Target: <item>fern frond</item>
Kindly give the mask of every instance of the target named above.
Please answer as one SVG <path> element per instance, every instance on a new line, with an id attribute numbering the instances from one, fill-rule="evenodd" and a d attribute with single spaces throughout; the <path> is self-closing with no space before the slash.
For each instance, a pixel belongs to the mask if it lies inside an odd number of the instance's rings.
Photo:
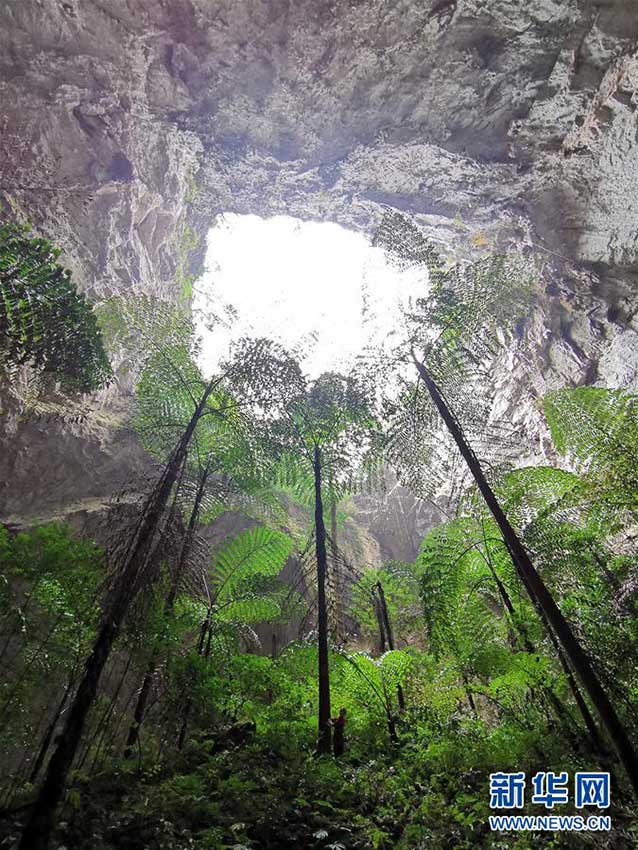
<path id="1" fill-rule="evenodd" d="M 259 526 L 241 533 L 223 546 L 214 556 L 212 571 L 212 582 L 217 599 L 233 595 L 233 590 L 249 579 L 257 578 L 269 578 L 278 576 L 291 552 L 292 542 L 288 535 L 268 528 Z"/>
<path id="2" fill-rule="evenodd" d="M 28 364 L 37 372 L 42 372 L 60 383 L 66 392 L 73 394 L 93 392 L 110 381 L 113 375 L 95 315 L 85 296 L 77 290 L 70 273 L 57 262 L 60 252 L 46 240 L 32 235 L 27 227 L 10 222 L 0 224 L 0 358 L 4 363 L 16 366 Z"/>
<path id="3" fill-rule="evenodd" d="M 543 401 L 543 407 L 556 448 L 569 459 L 584 477 L 588 485 L 599 498 L 610 506 L 638 513 L 638 466 L 635 461 L 638 454 L 638 396 L 624 391 L 590 387 L 581 387 L 573 389 L 566 389 L 546 395 Z"/>

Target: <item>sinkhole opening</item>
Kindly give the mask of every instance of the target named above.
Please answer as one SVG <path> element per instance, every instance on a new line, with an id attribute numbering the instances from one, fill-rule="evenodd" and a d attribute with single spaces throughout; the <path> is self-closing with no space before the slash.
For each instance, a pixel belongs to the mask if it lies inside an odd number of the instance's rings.
<path id="1" fill-rule="evenodd" d="M 283 215 L 265 219 L 254 215 L 228 214 L 217 220 L 208 235 L 206 270 L 193 289 L 193 307 L 202 341 L 201 366 L 208 373 L 226 356 L 234 342 L 245 336 L 270 338 L 299 353 L 304 371 L 311 379 L 326 371 L 347 371 L 366 346 L 388 344 L 401 325 L 401 306 L 425 293 L 427 286 L 423 268 L 401 269 L 387 257 L 382 248 L 373 246 L 369 236 L 346 229 L 335 223 L 304 221 Z"/>

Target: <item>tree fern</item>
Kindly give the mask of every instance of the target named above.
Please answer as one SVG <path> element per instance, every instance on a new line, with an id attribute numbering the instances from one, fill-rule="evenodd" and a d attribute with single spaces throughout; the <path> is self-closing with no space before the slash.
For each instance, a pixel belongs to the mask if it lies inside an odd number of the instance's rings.
<path id="1" fill-rule="evenodd" d="M 369 568 L 362 570 L 360 577 L 351 586 L 351 597 L 350 614 L 357 622 L 363 636 L 376 638 L 379 631 L 379 624 L 376 611 L 375 586 L 381 582 L 393 630 L 397 639 L 406 643 L 422 634 L 423 628 L 422 609 L 420 603 L 420 594 L 419 581 L 415 565 L 392 560 L 381 568 Z"/>
<path id="2" fill-rule="evenodd" d="M 347 375 L 325 373 L 314 380 L 306 380 L 296 359 L 281 347 L 264 340 L 244 341 L 239 345 L 228 371 L 233 392 L 249 402 L 254 413 L 260 414 L 264 434 L 278 461 L 278 481 L 291 489 L 298 499 L 311 494 L 314 511 L 314 538 L 317 575 L 317 630 L 319 674 L 318 746 L 321 753 L 330 750 L 330 691 L 329 682 L 327 585 L 328 581 L 328 537 L 325 526 L 324 505 L 335 504 L 352 485 L 356 468 L 360 465 L 378 427 L 375 411 L 376 400 L 372 383 L 354 372 Z"/>
<path id="3" fill-rule="evenodd" d="M 390 739 L 394 744 L 398 740 L 396 726 L 398 717 L 396 699 L 397 692 L 405 686 L 412 664 L 412 659 L 407 652 L 400 650 L 388 651 L 377 659 L 363 653 L 344 654 L 342 657 L 345 663 L 342 668 L 339 684 L 350 699 L 366 707 L 372 713 L 378 713 L 386 719 Z"/>
<path id="4" fill-rule="evenodd" d="M 84 295 L 78 292 L 69 272 L 56 262 L 61 252 L 44 239 L 32 236 L 28 228 L 12 223 L 0 224 L 0 357 L 10 365 L 27 364 L 59 381 L 66 391 L 85 393 L 98 389 L 111 379 L 112 372 L 103 344 L 97 320 Z"/>
<path id="5" fill-rule="evenodd" d="M 240 534 L 227 543 L 214 555 L 211 581 L 216 601 L 232 595 L 236 589 L 255 579 L 268 579 L 278 576 L 291 552 L 292 541 L 286 534 L 264 527 L 256 527 Z"/>
<path id="6" fill-rule="evenodd" d="M 537 273 L 532 261 L 518 253 L 491 256 L 474 263 L 446 265 L 438 252 L 403 215 L 388 212 L 374 240 L 386 250 L 390 259 L 402 266 L 419 266 L 423 271 L 423 294 L 404 307 L 404 328 L 387 363 L 390 371 L 385 378 L 395 387 L 394 398 L 385 408 L 389 422 L 386 451 L 400 478 L 418 494 L 427 497 L 444 489 L 450 495 L 450 481 L 470 479 L 458 462 L 452 435 L 441 427 L 439 413 L 429 392 L 422 382 L 414 383 L 406 369 L 415 358 L 425 367 L 460 425 L 468 442 L 490 472 L 493 468 L 496 474 L 515 457 L 520 445 L 520 433 L 498 415 L 491 370 L 517 326 L 529 314 Z"/>
<path id="7" fill-rule="evenodd" d="M 424 538 L 417 562 L 420 578 L 422 601 L 430 647 L 435 654 L 451 653 L 461 664 L 466 663 L 476 669 L 476 658 L 492 643 L 505 640 L 507 630 L 501 605 L 498 601 L 489 568 L 481 551 L 481 527 L 469 517 L 442 524 L 434 529 Z M 493 615 L 495 609 L 501 612 L 500 620 Z"/>
<path id="8" fill-rule="evenodd" d="M 578 387 L 548 394 L 543 400 L 543 407 L 556 448 L 573 462 L 577 470 L 585 474 L 587 483 L 598 497 L 611 507 L 626 509 L 635 514 L 638 510 L 638 474 L 636 460 L 638 453 L 638 396 L 623 391 L 589 387 Z"/>
<path id="9" fill-rule="evenodd" d="M 520 262 L 498 262 L 486 267 L 480 264 L 441 270 L 434 251 L 420 250 L 432 281 L 432 299 L 416 303 L 415 309 L 406 311 L 405 359 L 410 359 L 464 460 L 499 527 L 527 590 L 551 625 L 592 700 L 613 741 L 636 794 L 638 794 L 638 755 L 617 712 L 582 646 L 530 558 L 529 554 L 507 517 L 489 482 L 488 444 L 476 445 L 469 438 L 468 425 L 464 421 L 463 390 L 459 395 L 458 389 L 466 384 L 468 375 L 476 374 L 476 366 L 493 357 L 495 343 L 506 340 L 528 312 L 531 286 L 536 271 L 522 257 Z M 404 220 L 386 223 L 385 243 L 400 256 L 406 253 L 405 243 L 419 243 L 419 233 Z M 408 260 L 415 253 L 408 244 Z M 486 434 L 488 428 L 482 427 L 479 432 Z M 497 278 L 503 287 L 495 285 Z"/>

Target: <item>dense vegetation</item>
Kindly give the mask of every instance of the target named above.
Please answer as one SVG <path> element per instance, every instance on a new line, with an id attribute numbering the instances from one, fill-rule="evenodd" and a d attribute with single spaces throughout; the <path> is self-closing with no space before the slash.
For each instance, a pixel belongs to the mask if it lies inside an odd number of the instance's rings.
<path id="1" fill-rule="evenodd" d="M 554 447 L 554 463 L 521 468 L 509 461 L 521 436 L 496 415 L 488 374 L 500 356 L 516 357 L 530 303 L 542 288 L 534 264 L 522 256 L 491 257 L 477 264 L 449 267 L 404 220 L 390 217 L 377 236 L 400 262 L 424 267 L 424 299 L 408 307 L 396 345 L 366 354 L 351 373 L 306 378 L 299 358 L 268 340 L 246 340 L 210 375 L 202 375 L 192 325 L 182 309 L 138 299 L 115 299 L 98 310 L 101 329 L 110 344 L 126 350 L 136 393 L 128 422 L 157 466 L 140 500 L 122 499 L 84 539 L 64 524 L 0 532 L 0 756 L 2 763 L 0 846 L 99 848 L 402 850 L 418 848 L 636 847 L 638 644 L 636 560 L 636 397 L 616 389 L 569 387 L 539 399 Z M 603 770 L 612 773 L 611 833 L 497 833 L 488 829 L 490 772 Z M 390 468 L 419 498 L 436 498 L 448 519 L 425 534 L 415 563 L 390 562 L 372 567 L 348 547 L 343 531 L 353 492 L 380 489 Z M 339 709 L 345 708 L 345 754 L 334 758 Z M 47 336 L 31 341 L 48 363 Z"/>
<path id="2" fill-rule="evenodd" d="M 99 388 L 111 377 L 109 362 L 103 346 L 97 320 L 84 296 L 77 290 L 69 272 L 56 262 L 61 252 L 45 239 L 31 235 L 28 228 L 10 222 L 0 225 L 0 363 L 12 367 L 27 365 L 62 384 L 64 389 L 76 392 L 89 392 Z"/>

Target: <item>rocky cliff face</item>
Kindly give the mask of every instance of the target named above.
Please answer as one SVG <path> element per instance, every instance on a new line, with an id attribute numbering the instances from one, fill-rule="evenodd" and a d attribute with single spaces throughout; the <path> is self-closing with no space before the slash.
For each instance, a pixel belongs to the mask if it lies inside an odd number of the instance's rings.
<path id="1" fill-rule="evenodd" d="M 339 223 L 372 233 L 386 205 L 407 212 L 427 232 L 464 255 L 522 242 L 546 258 L 551 298 L 535 324 L 534 368 L 572 383 L 586 380 L 630 384 L 638 366 L 636 323 L 638 271 L 638 9 L 633 0 L 320 0 L 5 0 L 0 9 L 0 189 L 6 206 L 23 214 L 61 245 L 79 283 L 96 299 L 128 290 L 175 298 L 185 269 L 201 262 L 203 245 L 188 253 L 195 233 L 202 241 L 215 213 L 284 214 Z M 90 498 L 110 492 L 114 459 L 123 448 L 110 436 L 94 446 Z M 47 475 L 47 453 L 61 453 L 57 467 L 87 451 L 83 441 L 63 451 L 58 440 L 44 436 L 30 451 L 52 504 L 57 500 Z M 38 498 L 25 499 L 16 486 L 8 494 L 8 513 L 38 513 Z"/>

